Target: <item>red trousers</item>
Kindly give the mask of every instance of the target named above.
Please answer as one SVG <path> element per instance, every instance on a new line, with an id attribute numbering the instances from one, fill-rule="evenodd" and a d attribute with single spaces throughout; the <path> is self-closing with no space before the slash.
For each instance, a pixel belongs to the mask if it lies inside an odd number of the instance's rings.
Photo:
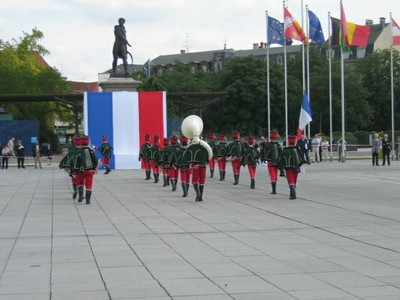
<path id="1" fill-rule="evenodd" d="M 267 163 L 269 175 L 270 177 L 270 181 L 273 182 L 277 182 L 278 176 L 278 168 L 274 167 L 271 162 L 268 161 Z"/>
<path id="2" fill-rule="evenodd" d="M 190 177 L 192 173 L 192 168 L 190 167 L 188 167 L 183 170 L 180 167 L 180 171 L 181 181 L 183 183 L 190 183 Z"/>
<path id="3" fill-rule="evenodd" d="M 85 186 L 86 190 L 92 190 L 94 171 L 95 170 L 86 170 L 85 172 L 79 173 L 77 175 L 77 186 Z"/>
<path id="4" fill-rule="evenodd" d="M 206 167 L 201 167 L 201 165 L 199 164 L 195 164 L 194 166 L 193 164 L 192 179 L 192 184 L 199 183 L 197 184 L 203 185 L 205 184 L 206 176 Z"/>
<path id="5" fill-rule="evenodd" d="M 170 179 L 178 179 L 178 175 L 179 171 L 177 167 L 175 166 L 174 166 L 169 169 L 169 173 Z"/>
<path id="6" fill-rule="evenodd" d="M 215 159 L 213 156 L 209 162 L 209 168 L 211 169 L 215 169 Z"/>
<path id="7" fill-rule="evenodd" d="M 285 170 L 286 172 L 287 183 L 290 185 L 295 185 L 297 184 L 297 180 L 298 174 L 294 168 L 290 168 L 292 169 L 287 169 Z"/>
<path id="8" fill-rule="evenodd" d="M 157 166 L 157 162 L 153 160 L 152 162 L 151 160 L 151 166 L 154 174 L 159 174 L 159 167 Z"/>
<path id="9" fill-rule="evenodd" d="M 231 158 L 231 162 L 233 170 L 234 175 L 239 175 L 240 173 L 240 164 L 241 158 L 236 156 L 234 156 Z"/>
<path id="10" fill-rule="evenodd" d="M 256 169 L 257 167 L 255 164 L 254 166 L 250 164 L 247 165 L 248 167 L 249 174 L 251 179 L 252 177 L 252 179 L 255 178 L 256 173 Z"/>
<path id="11" fill-rule="evenodd" d="M 102 165 L 109 166 L 110 157 L 107 157 L 103 156 L 102 159 Z"/>
<path id="12" fill-rule="evenodd" d="M 143 162 L 145 170 L 150 171 L 151 171 L 152 165 L 150 164 L 152 163 L 147 160 L 148 159 L 143 159 Z"/>
<path id="13" fill-rule="evenodd" d="M 218 167 L 220 171 L 225 171 L 226 167 L 226 159 L 223 157 L 218 157 L 217 159 Z"/>

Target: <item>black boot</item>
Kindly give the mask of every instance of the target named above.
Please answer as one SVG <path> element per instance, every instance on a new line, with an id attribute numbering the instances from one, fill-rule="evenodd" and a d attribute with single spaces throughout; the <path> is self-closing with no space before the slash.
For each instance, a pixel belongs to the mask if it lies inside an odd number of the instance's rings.
<path id="1" fill-rule="evenodd" d="M 166 182 L 167 186 L 171 185 L 170 184 L 170 179 L 169 175 L 167 175 Z"/>
<path id="2" fill-rule="evenodd" d="M 77 195 L 77 185 L 74 183 L 72 184 L 73 188 L 73 197 L 71 198 L 76 199 Z"/>
<path id="3" fill-rule="evenodd" d="M 255 178 L 251 178 L 251 184 L 250 188 L 253 189 L 255 189 Z"/>
<path id="4" fill-rule="evenodd" d="M 219 171 L 220 177 L 220 181 L 223 181 L 223 171 Z"/>
<path id="5" fill-rule="evenodd" d="M 90 200 L 92 191 L 90 190 L 86 190 L 86 204 L 90 204 L 91 203 Z"/>
<path id="6" fill-rule="evenodd" d="M 210 168 L 210 178 L 213 178 L 214 173 L 214 169 L 212 168 Z"/>
<path id="7" fill-rule="evenodd" d="M 183 197 L 187 197 L 188 193 L 187 191 L 187 187 L 185 182 L 181 183 L 182 188 L 183 192 L 182 198 Z"/>
<path id="8" fill-rule="evenodd" d="M 103 174 L 109 174 L 111 172 L 111 168 L 108 167 L 108 166 L 104 166 L 106 167 L 106 172 Z"/>
<path id="9" fill-rule="evenodd" d="M 240 175 L 236 174 L 234 176 L 234 185 L 237 185 L 239 182 L 239 176 Z"/>
<path id="10" fill-rule="evenodd" d="M 224 169 L 222 172 L 223 177 L 222 175 L 222 181 L 226 180 L 225 179 L 225 176 L 226 172 Z"/>
<path id="11" fill-rule="evenodd" d="M 186 184 L 186 193 L 188 194 L 189 189 L 190 185 L 190 184 L 188 181 Z"/>
<path id="12" fill-rule="evenodd" d="M 204 189 L 204 185 L 199 185 L 200 195 L 200 197 L 198 201 L 203 201 L 203 197 L 202 199 Z"/>
<path id="13" fill-rule="evenodd" d="M 193 186 L 194 189 L 196 193 L 196 196 L 195 201 L 202 201 L 200 192 L 199 188 L 199 184 L 198 183 L 194 183 Z"/>
<path id="14" fill-rule="evenodd" d="M 83 186 L 79 186 L 78 187 L 77 186 L 78 192 L 79 199 L 78 197 L 78 202 L 82 202 L 83 200 L 83 192 L 84 188 Z"/>
<path id="15" fill-rule="evenodd" d="M 145 180 L 150 180 L 151 178 L 151 171 L 147 170 L 144 172 L 146 172 L 146 176 Z"/>
<path id="16" fill-rule="evenodd" d="M 293 185 L 289 185 L 290 191 L 290 195 L 289 199 L 296 199 L 296 193 L 295 186 Z"/>
<path id="17" fill-rule="evenodd" d="M 171 179 L 172 191 L 176 191 L 177 185 L 177 179 Z"/>
<path id="18" fill-rule="evenodd" d="M 159 179 L 159 173 L 155 173 L 153 174 L 155 179 L 154 183 L 158 183 Z"/>
<path id="19" fill-rule="evenodd" d="M 272 190 L 271 194 L 276 194 L 276 182 L 271 182 Z"/>
<path id="20" fill-rule="evenodd" d="M 163 187 L 166 187 L 167 185 L 167 175 L 164 174 L 163 177 Z"/>

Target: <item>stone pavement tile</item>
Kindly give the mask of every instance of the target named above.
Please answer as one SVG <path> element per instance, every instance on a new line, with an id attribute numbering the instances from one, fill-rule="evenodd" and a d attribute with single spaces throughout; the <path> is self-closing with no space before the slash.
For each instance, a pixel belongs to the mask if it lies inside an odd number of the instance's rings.
<path id="1" fill-rule="evenodd" d="M 151 280 L 138 280 L 126 281 L 128 280 L 121 281 L 117 281 L 107 282 L 107 289 L 108 289 L 112 299 L 159 299 L 164 299 L 165 296 L 169 298 L 167 293 L 159 283 L 155 280 L 149 279 Z"/>
<path id="2" fill-rule="evenodd" d="M 292 274 L 262 275 L 262 279 L 263 278 L 275 286 L 285 291 L 291 291 L 312 290 L 318 290 L 327 289 L 331 287 L 329 284 L 311 276 L 303 273 L 301 274 Z"/>
<path id="3" fill-rule="evenodd" d="M 202 274 L 207 277 L 230 276 L 249 276 L 253 275 L 250 271 L 236 263 L 232 262 L 223 262 L 221 263 L 215 262 L 211 263 L 196 263 L 195 266 Z"/>
<path id="4" fill-rule="evenodd" d="M 68 283 L 87 282 L 91 282 L 102 281 L 97 267 L 94 263 L 90 265 L 88 264 L 84 264 L 80 267 L 72 268 L 59 268 L 59 266 L 54 266 L 52 270 L 52 277 L 51 279 L 52 283 Z"/>
<path id="5" fill-rule="evenodd" d="M 355 300 L 359 300 L 360 298 L 344 291 L 333 287 L 329 287 L 329 288 L 320 289 L 304 290 L 288 291 L 288 293 L 294 297 L 299 300 Z"/>
<path id="6" fill-rule="evenodd" d="M 159 280 L 161 284 L 165 289 L 171 297 L 180 296 L 188 296 L 211 295 L 226 295 L 226 292 L 215 284 L 215 283 L 206 278 L 187 278 L 183 279 L 163 279 Z"/>
<path id="7" fill-rule="evenodd" d="M 376 279 L 388 285 L 396 286 L 394 287 L 400 288 L 400 276 L 383 276 L 381 277 L 376 277 Z"/>
<path id="8" fill-rule="evenodd" d="M 303 259 L 293 259 L 281 260 L 281 262 L 287 265 L 297 269 L 304 273 L 319 272 L 331 272 L 345 270 L 343 266 L 336 264 L 333 263 L 323 259 L 317 258 L 313 257 L 315 258 Z"/>
<path id="9" fill-rule="evenodd" d="M 19 293 L 23 294 L 32 293 L 30 294 L 41 293 L 48 293 L 49 295 L 50 289 L 49 278 L 47 278 L 47 282 L 39 284 L 40 283 L 34 283 L 30 284 L 28 280 L 28 279 L 18 282 L 8 282 L 1 280 L 0 283 L 0 295 L 7 294 L 19 294 Z"/>
<path id="10" fill-rule="evenodd" d="M 379 286 L 357 287 L 353 287 L 343 288 L 343 289 L 351 294 L 361 298 L 364 299 L 364 297 L 371 297 L 396 296 L 400 299 L 400 288 L 394 287 L 395 286 L 390 286 L 386 285 L 388 286 Z"/>
<path id="11" fill-rule="evenodd" d="M 152 278 L 151 274 L 148 271 L 145 267 L 141 266 L 136 266 L 132 267 L 107 267 L 101 268 L 101 275 L 105 282 L 117 281 L 121 281 L 132 280 L 132 281 L 139 280 L 151 280 Z"/>
<path id="12" fill-rule="evenodd" d="M 134 255 L 132 254 L 128 254 L 130 255 L 96 255 L 96 261 L 98 265 L 100 268 L 107 267 L 125 267 L 142 266 L 142 264 L 138 258 Z"/>
<path id="13" fill-rule="evenodd" d="M 110 299 L 107 291 L 85 291 L 73 292 L 64 291 L 60 292 L 56 292 L 52 293 L 52 300 L 72 300 L 70 299 L 79 300 L 108 300 Z"/>
<path id="14" fill-rule="evenodd" d="M 344 247 L 341 247 L 343 250 L 367 257 L 373 259 L 381 261 L 384 260 L 384 261 L 391 260 L 395 260 L 399 258 L 399 253 L 394 251 L 390 251 L 390 250 L 378 247 L 375 247 L 371 245 L 358 244 L 356 245 Z"/>
<path id="15" fill-rule="evenodd" d="M 55 247 L 53 248 L 52 257 L 52 262 L 56 263 L 69 262 L 89 262 L 94 261 L 93 253 L 91 251 L 89 247 L 85 246 L 81 246 L 75 247 L 71 246 L 68 246 L 64 247 Z"/>
<path id="16" fill-rule="evenodd" d="M 48 299 L 49 297 L 49 293 L 29 293 L 25 294 L 21 293 L 17 293 L 13 294 L 0 294 L 0 300 L 39 300 Z"/>
<path id="17" fill-rule="evenodd" d="M 310 254 L 316 257 L 321 258 L 340 257 L 344 257 L 349 255 L 349 253 L 337 247 L 332 246 L 319 243 L 315 243 L 313 244 L 304 244 L 296 245 L 296 248 L 300 250 Z"/>
<path id="18" fill-rule="evenodd" d="M 215 277 L 209 278 L 229 294 L 242 293 L 256 293 L 271 292 L 275 292 L 279 291 L 277 287 L 273 285 L 269 282 L 257 276 L 223 276 L 219 277 Z"/>
<path id="19" fill-rule="evenodd" d="M 78 293 L 82 291 L 101 291 L 105 290 L 104 284 L 105 283 L 97 278 L 93 278 L 85 277 L 87 278 L 79 277 L 80 281 L 63 282 L 59 282 L 53 283 L 51 285 L 52 294 L 53 293 L 61 294 L 65 292 L 70 293 Z"/>
<path id="20" fill-rule="evenodd" d="M 231 257 L 231 259 L 243 267 L 251 272 L 260 276 L 266 274 L 292 274 L 301 273 L 301 271 L 297 269 L 287 265 L 279 261 L 267 256 L 241 256 L 237 257 Z"/>
<path id="21" fill-rule="evenodd" d="M 179 300 L 231 300 L 232 298 L 231 296 L 227 295 L 202 295 L 198 296 L 175 296 L 174 299 Z M 156 300 L 158 299 L 153 299 Z M 145 299 L 147 300 L 147 298 Z"/>
<path id="22" fill-rule="evenodd" d="M 132 255 L 133 253 L 132 249 L 126 244 L 119 244 L 117 245 L 108 245 L 92 246 L 91 248 L 95 256 L 105 256 L 109 255 L 116 256 L 125 256 Z"/>
<path id="23" fill-rule="evenodd" d="M 310 275 L 331 285 L 339 288 L 354 287 L 382 286 L 387 285 L 381 281 L 365 275 L 352 271 L 341 271 L 339 272 L 328 272 L 318 273 L 320 272 L 310 274 Z"/>
<path id="24" fill-rule="evenodd" d="M 54 236 L 53 239 L 53 244 L 52 246 L 56 248 L 67 247 L 73 245 L 74 247 L 78 247 L 85 246 L 89 247 L 89 242 L 86 236 L 80 235 L 70 235 L 68 236 Z"/>
<path id="25" fill-rule="evenodd" d="M 186 264 L 174 264 L 173 266 L 169 265 L 165 266 L 163 265 L 152 265 L 148 266 L 149 271 L 155 278 L 160 279 L 164 278 L 165 279 L 171 279 L 188 278 L 203 277 L 203 274 L 201 273 L 194 267 L 188 263 L 184 263 Z"/>
<path id="26" fill-rule="evenodd" d="M 279 292 L 259 293 L 245 293 L 231 294 L 232 297 L 236 300 L 270 300 L 268 299 L 275 300 L 295 300 L 296 298 L 284 292 L 280 291 Z"/>

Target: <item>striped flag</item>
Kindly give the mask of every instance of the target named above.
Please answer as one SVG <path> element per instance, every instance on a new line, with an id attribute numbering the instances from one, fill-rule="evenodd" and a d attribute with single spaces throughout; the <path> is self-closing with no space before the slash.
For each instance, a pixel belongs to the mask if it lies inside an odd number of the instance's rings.
<path id="1" fill-rule="evenodd" d="M 307 37 L 303 31 L 301 26 L 298 21 L 296 21 L 290 13 L 287 8 L 284 8 L 284 34 L 285 38 L 288 38 L 300 41 L 306 44 L 308 43 Z"/>
<path id="2" fill-rule="evenodd" d="M 398 24 L 393 20 L 395 19 L 391 19 L 392 34 L 393 40 L 393 45 L 400 45 L 400 28 Z"/>
<path id="3" fill-rule="evenodd" d="M 108 142 L 113 146 L 113 155 L 110 161 L 110 167 L 113 169 L 140 169 L 141 163 L 138 159 L 140 147 L 144 142 L 144 138 L 146 134 L 150 134 L 151 136 L 158 135 L 162 138 L 166 136 L 167 132 L 166 103 L 166 92 L 90 92 L 84 94 L 84 128 L 85 134 L 89 135 L 92 144 L 97 145 L 101 143 L 102 136 L 108 136 Z"/>
<path id="4" fill-rule="evenodd" d="M 304 129 L 307 125 L 309 123 L 312 121 L 312 115 L 307 92 L 305 91 L 303 96 L 301 109 L 299 121 L 299 124 L 297 132 L 297 139 L 300 139 L 303 131 Z"/>

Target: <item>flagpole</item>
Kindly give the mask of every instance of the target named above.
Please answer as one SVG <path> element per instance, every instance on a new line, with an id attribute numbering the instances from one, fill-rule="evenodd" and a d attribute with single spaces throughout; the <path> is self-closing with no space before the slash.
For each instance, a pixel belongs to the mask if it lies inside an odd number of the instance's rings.
<path id="1" fill-rule="evenodd" d="M 306 73 L 307 71 L 307 91 L 309 104 L 311 103 L 310 90 L 310 65 L 309 46 L 309 42 L 307 44 L 307 58 L 306 62 L 307 66 Z M 308 34 L 309 35 L 309 20 L 308 9 L 308 5 L 306 5 L 306 31 Z M 310 139 L 311 127 L 311 123 L 310 123 L 307 125 L 308 129 L 308 139 Z M 303 95 L 304 93 L 304 88 L 303 90 Z M 303 46 L 304 48 L 304 44 L 303 42 Z M 307 39 L 309 40 L 309 37 Z M 304 75 L 304 70 L 303 73 Z"/>
<path id="2" fill-rule="evenodd" d="M 345 103 L 344 74 L 344 61 L 343 44 L 341 47 L 341 115 L 342 121 L 341 119 L 342 134 L 341 141 L 342 146 L 341 149 L 341 162 L 344 163 L 345 161 Z M 342 19 L 341 20 L 341 30 L 343 36 L 344 32 L 344 31 L 342 27 Z M 342 0 L 340 1 L 341 13 L 342 11 Z M 341 14 L 341 19 L 342 17 L 343 19 L 342 13 Z"/>
<path id="3" fill-rule="evenodd" d="M 391 35 L 391 39 L 390 58 L 390 62 L 391 82 L 391 111 L 392 125 L 391 123 L 392 129 L 392 147 L 394 147 L 395 143 L 395 134 L 394 129 L 395 131 L 394 120 L 394 79 L 393 60 L 393 28 L 392 13 L 390 13 L 390 17 Z M 394 153 L 392 150 L 392 161 L 394 158 Z"/>
<path id="4" fill-rule="evenodd" d="M 329 38 L 328 45 L 328 58 L 329 78 L 329 112 L 330 132 L 330 162 L 334 161 L 333 160 L 333 154 L 332 150 L 333 146 L 333 129 L 332 122 L 333 124 L 332 117 L 332 40 L 330 28 L 331 19 L 330 12 L 328 12 L 328 34 Z"/>
<path id="5" fill-rule="evenodd" d="M 268 11 L 266 11 L 266 17 L 267 41 L 267 46 L 266 44 L 267 50 L 267 108 L 268 112 L 267 119 L 267 139 L 269 139 L 270 127 L 270 67 L 269 52 L 270 42 L 268 38 L 269 27 L 268 16 Z"/>
<path id="6" fill-rule="evenodd" d="M 288 102 L 287 83 L 287 67 L 286 40 L 285 36 L 284 35 L 284 83 L 285 107 L 285 145 L 288 146 Z M 283 0 L 283 10 L 285 10 L 285 0 Z M 285 19 L 285 14 L 284 16 L 284 21 Z M 285 27 L 284 30 L 285 32 Z"/>

